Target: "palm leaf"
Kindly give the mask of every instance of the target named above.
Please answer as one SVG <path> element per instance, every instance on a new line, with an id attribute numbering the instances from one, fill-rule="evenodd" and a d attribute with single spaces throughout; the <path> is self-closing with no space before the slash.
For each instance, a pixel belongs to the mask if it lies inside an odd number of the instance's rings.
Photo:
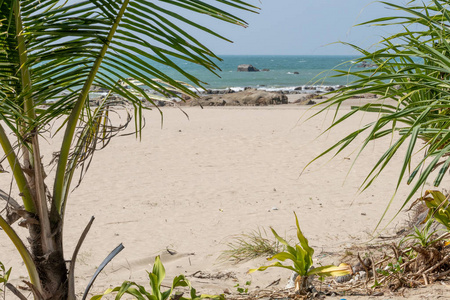
<path id="1" fill-rule="evenodd" d="M 389 26 L 396 24 L 403 24 L 404 31 L 383 38 L 377 50 L 371 52 L 354 45 L 349 45 L 361 53 L 360 61 L 371 61 L 377 66 L 373 68 L 352 70 L 338 74 L 337 76 L 353 75 L 358 79 L 340 90 L 336 95 L 325 101 L 325 106 L 316 115 L 334 106 L 339 110 L 342 104 L 353 96 L 366 93 L 373 93 L 380 96 L 374 103 L 358 107 L 352 107 L 352 111 L 334 120 L 327 132 L 342 122 L 351 118 L 359 111 L 379 114 L 378 120 L 364 125 L 342 139 L 318 156 L 315 160 L 329 153 L 337 154 L 353 144 L 356 137 L 362 136 L 364 141 L 356 158 L 365 150 L 370 142 L 391 135 L 393 140 L 366 177 L 361 186 L 361 192 L 369 187 L 401 149 L 405 149 L 403 161 L 399 174 L 395 191 L 399 188 L 404 178 L 408 178 L 408 185 L 415 180 L 402 206 L 403 208 L 424 184 L 426 180 L 437 167 L 442 166 L 434 184 L 439 186 L 450 164 L 448 157 L 450 149 L 450 111 L 448 107 L 450 99 L 450 86 L 447 82 L 450 78 L 450 20 L 447 1 L 433 0 L 428 5 L 418 6 L 412 1 L 404 7 L 390 2 L 381 2 L 387 6 L 403 13 L 398 16 L 380 18 L 363 23 L 362 25 Z M 418 151 L 426 149 L 424 158 L 413 166 L 414 156 Z M 384 103 L 385 99 L 395 99 L 398 105 Z M 414 170 L 407 176 L 409 169 Z M 419 173 L 420 167 L 425 169 Z"/>
<path id="2" fill-rule="evenodd" d="M 33 255 L 40 257 L 57 254 L 63 269 L 65 264 L 62 255 L 62 227 L 65 209 L 75 170 L 81 168 L 82 177 L 95 151 L 107 145 L 109 139 L 126 126 L 115 126 L 109 122 L 110 102 L 107 96 L 98 108 L 91 107 L 88 100 L 91 87 L 96 85 L 124 98 L 134 108 L 135 130 L 138 137 L 145 123 L 143 117 L 144 101 L 155 104 L 151 95 L 145 91 L 144 86 L 133 84 L 130 76 L 149 88 L 164 95 L 175 95 L 179 92 L 196 96 L 190 87 L 181 83 L 185 79 L 198 88 L 205 83 L 180 67 L 179 60 L 198 64 L 214 73 L 219 69 L 215 63 L 219 58 L 188 32 L 189 28 L 202 31 L 212 36 L 228 40 L 206 27 L 191 20 L 186 13 L 207 15 L 221 21 L 247 26 L 243 20 L 224 10 L 230 8 L 255 12 L 257 8 L 244 1 L 234 0 L 203 1 L 197 0 L 161 0 L 155 1 L 133 0 L 90 0 L 70 1 L 48 0 L 0 0 L 0 119 L 4 123 L 0 125 L 0 142 L 12 170 L 23 199 L 25 210 L 36 215 L 37 224 L 29 225 Z M 57 156 L 57 165 L 52 194 L 47 188 L 39 144 L 39 137 L 44 130 L 53 125 L 55 121 L 59 121 L 58 133 L 65 129 L 62 144 Z M 168 77 L 161 69 L 161 65 L 178 71 L 178 78 Z M 36 266 L 43 275 L 46 271 L 45 260 Z M 130 84 L 132 91 L 119 84 L 119 80 Z M 9 129 L 13 134 L 13 139 L 4 132 Z M 48 292 L 44 282 L 43 291 Z"/>

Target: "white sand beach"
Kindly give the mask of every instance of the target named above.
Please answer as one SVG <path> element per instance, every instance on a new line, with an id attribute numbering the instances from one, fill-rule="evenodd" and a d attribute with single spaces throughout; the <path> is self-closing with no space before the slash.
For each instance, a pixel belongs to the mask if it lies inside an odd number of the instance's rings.
<path id="1" fill-rule="evenodd" d="M 160 254 L 169 280 L 179 274 L 186 274 L 200 293 L 223 293 L 225 288 L 236 293 L 235 285 L 251 281 L 250 290 L 265 287 L 280 278 L 279 289 L 285 285 L 290 274 L 288 270 L 272 270 L 247 274 L 248 269 L 260 266 L 266 261 L 262 258 L 237 264 L 217 259 L 234 236 L 254 230 L 266 230 L 271 239 L 270 226 L 287 239 L 295 241 L 295 221 L 293 211 L 297 213 L 303 232 L 315 250 L 315 262 L 340 264 L 337 260 L 346 247 L 371 241 L 376 226 L 393 195 L 402 162 L 401 157 L 389 165 L 369 189 L 359 194 L 358 189 L 364 178 L 390 142 L 390 138 L 375 142 L 355 161 L 358 142 L 331 160 L 330 154 L 302 170 L 312 159 L 347 133 L 376 116 L 365 115 L 343 123 L 330 132 L 318 137 L 330 123 L 334 110 L 304 122 L 318 109 L 290 104 L 264 107 L 183 107 L 189 119 L 178 108 L 170 107 L 161 108 L 164 118 L 162 129 L 160 113 L 156 110 L 145 112 L 147 123 L 140 142 L 134 135 L 115 137 L 107 148 L 96 153 L 82 184 L 72 193 L 67 207 L 64 236 L 66 257 L 69 258 L 81 233 L 92 215 L 97 217 L 80 251 L 76 265 L 77 291 L 81 294 L 96 268 L 112 249 L 122 242 L 125 248 L 98 278 L 92 290 L 93 294 L 102 293 L 107 287 L 120 285 L 125 279 L 148 285 L 146 270 L 150 270 L 155 257 Z M 387 236 L 395 234 L 409 217 L 403 212 L 391 223 L 410 188 L 403 183 L 379 228 L 387 228 L 380 234 Z M 27 273 L 7 236 L 0 231 L 0 259 L 5 265 L 13 267 L 11 278 L 17 284 Z M 423 295 L 450 295 L 450 290 L 444 286 L 408 291 L 410 299 L 428 299 Z M 49 162 L 60 137 L 53 140 L 42 140 L 45 161 Z M 9 186 L 10 174 L 2 174 L 0 181 L 2 187 Z M 198 278 L 190 276 L 200 270 L 212 278 Z M 219 272 L 229 274 L 217 280 Z M 346 106 L 340 114 L 350 110 Z M 13 190 L 13 196 L 18 197 L 17 192 Z M 356 297 L 346 299 L 366 299 Z"/>

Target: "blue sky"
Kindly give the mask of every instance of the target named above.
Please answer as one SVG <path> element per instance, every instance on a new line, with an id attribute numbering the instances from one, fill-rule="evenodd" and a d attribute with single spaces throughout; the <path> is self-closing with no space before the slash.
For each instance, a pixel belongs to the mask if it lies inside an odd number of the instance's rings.
<path id="1" fill-rule="evenodd" d="M 359 23 L 380 17 L 396 15 L 396 12 L 373 0 L 244 0 L 261 8 L 260 13 L 256 14 L 240 11 L 231 11 L 249 23 L 249 28 L 244 28 L 222 22 L 212 18 L 183 11 L 184 16 L 209 28 L 210 28 L 235 42 L 229 43 L 192 28 L 183 24 L 188 32 L 192 34 L 217 54 L 222 55 L 340 55 L 358 54 L 349 47 L 334 43 L 340 41 L 353 43 L 363 48 L 367 48 L 377 43 L 382 35 L 393 33 L 395 29 L 366 26 L 353 27 Z M 411 0 L 386 0 L 401 5 L 407 3 Z M 204 0 L 213 4 L 218 6 L 218 1 Z M 68 0 L 70 4 L 81 0 Z M 158 5 L 165 5 L 161 1 Z M 169 5 L 169 10 L 174 8 Z M 224 8 L 229 11 L 229 7 Z"/>
<path id="2" fill-rule="evenodd" d="M 238 12 L 239 16 L 246 20 L 250 26 L 245 29 L 229 25 L 219 24 L 215 21 L 208 20 L 206 24 L 235 42 L 230 44 L 220 40 L 208 38 L 206 45 L 219 55 L 238 54 L 272 55 L 276 54 L 285 55 L 328 55 L 332 54 L 339 55 L 356 54 L 351 48 L 338 44 L 330 44 L 338 41 L 342 41 L 354 43 L 365 48 L 370 47 L 380 40 L 380 36 L 392 33 L 393 29 L 367 26 L 353 27 L 359 23 L 372 19 L 397 14 L 392 9 L 388 9 L 382 4 L 369 0 L 248 0 L 261 8 L 260 14 L 255 14 Z M 396 0 L 395 4 L 404 4 L 407 0 Z"/>

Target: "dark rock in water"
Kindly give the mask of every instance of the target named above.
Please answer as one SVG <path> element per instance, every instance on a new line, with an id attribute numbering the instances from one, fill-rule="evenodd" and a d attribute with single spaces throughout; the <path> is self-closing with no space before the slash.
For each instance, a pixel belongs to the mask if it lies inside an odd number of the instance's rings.
<path id="1" fill-rule="evenodd" d="M 300 87 L 297 87 L 293 90 L 300 91 L 304 88 Z"/>
<path id="2" fill-rule="evenodd" d="M 372 62 L 370 62 L 362 61 L 361 63 L 356 66 L 359 68 L 371 68 L 378 67 L 378 65 Z"/>
<path id="3" fill-rule="evenodd" d="M 332 87 L 327 87 L 326 86 L 325 91 L 330 92 L 334 91 L 336 90 Z"/>
<path id="4" fill-rule="evenodd" d="M 292 74 L 298 75 L 299 73 L 300 72 L 295 72 Z"/>
<path id="5" fill-rule="evenodd" d="M 205 94 L 211 95 L 224 94 L 234 93 L 235 91 L 231 89 L 207 89 L 209 90 L 205 90 Z"/>
<path id="6" fill-rule="evenodd" d="M 263 69 L 260 71 L 265 72 L 267 72 L 271 70 L 269 69 Z"/>
<path id="7" fill-rule="evenodd" d="M 242 64 L 238 66 L 237 71 L 240 72 L 259 72 L 259 69 L 256 68 L 249 64 Z"/>
<path id="8" fill-rule="evenodd" d="M 252 87 L 244 87 L 244 91 L 252 89 Z"/>
<path id="9" fill-rule="evenodd" d="M 210 89 L 206 90 L 206 94 L 219 94 L 219 90 L 215 90 Z"/>
<path id="10" fill-rule="evenodd" d="M 312 86 L 306 86 L 302 89 L 307 90 L 315 90 L 316 88 Z"/>

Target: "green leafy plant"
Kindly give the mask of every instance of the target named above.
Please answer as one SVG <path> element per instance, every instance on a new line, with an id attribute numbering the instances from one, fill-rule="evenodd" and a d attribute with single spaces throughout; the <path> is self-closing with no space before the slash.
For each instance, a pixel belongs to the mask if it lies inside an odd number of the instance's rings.
<path id="1" fill-rule="evenodd" d="M 405 270 L 402 266 L 404 262 L 403 257 L 399 256 L 397 260 L 394 262 L 389 262 L 386 267 L 382 268 L 378 268 L 377 267 L 376 272 L 381 275 L 385 277 L 379 281 L 376 278 L 372 287 L 373 289 L 383 285 L 390 285 L 387 283 L 394 282 L 402 282 L 402 278 Z"/>
<path id="2" fill-rule="evenodd" d="M 401 155 L 403 161 L 396 184 L 395 192 L 404 181 L 412 186 L 399 211 L 399 213 L 427 181 L 434 170 L 439 170 L 435 175 L 434 185 L 439 187 L 450 165 L 450 86 L 447 82 L 450 78 L 450 26 L 449 1 L 439 0 L 424 1 L 409 1 L 405 4 L 395 4 L 393 0 L 380 3 L 399 12 L 398 16 L 380 18 L 366 22 L 360 25 L 395 26 L 396 33 L 382 38 L 373 51 L 362 49 L 356 45 L 348 44 L 362 55 L 358 62 L 366 61 L 373 66 L 366 68 L 354 68 L 340 74 L 339 76 L 353 75 L 357 79 L 339 90 L 334 96 L 322 102 L 323 106 L 319 113 L 325 112 L 332 107 L 337 107 L 334 121 L 327 132 L 344 121 L 353 117 L 359 118 L 358 112 L 377 114 L 377 120 L 360 126 L 318 156 L 315 160 L 329 153 L 338 154 L 351 145 L 361 144 L 357 157 L 366 149 L 369 143 L 384 138 L 391 137 L 391 143 L 387 144 L 386 150 L 378 159 L 360 187 L 362 192 L 372 184 L 393 159 L 398 159 L 397 152 Z M 364 105 L 356 106 L 342 116 L 338 116 L 338 112 L 350 98 L 368 93 L 377 94 L 378 98 Z M 356 141 L 357 136 L 365 140 L 361 143 Z M 393 196 L 386 209 L 387 212 L 394 198 Z M 413 157 L 419 152 L 418 159 Z"/>
<path id="3" fill-rule="evenodd" d="M 6 268 L 2 262 L 0 262 L 0 285 L 3 285 L 3 290 L 1 287 L 0 289 L 0 293 L 4 294 L 3 295 L 2 299 L 6 299 L 5 292 L 6 294 L 6 285 L 9 279 L 11 271 L 11 269 L 10 267 L 7 271 Z"/>
<path id="4" fill-rule="evenodd" d="M 228 249 L 222 253 L 220 258 L 226 260 L 230 259 L 237 262 L 253 259 L 257 257 L 266 256 L 271 256 L 279 252 L 284 250 L 284 246 L 277 240 L 272 240 L 268 238 L 266 232 L 259 229 L 241 235 L 235 236 L 231 242 L 227 243 Z"/>
<path id="5" fill-rule="evenodd" d="M 181 300 L 191 300 L 207 298 L 212 299 L 224 299 L 223 295 L 218 296 L 214 295 L 197 295 L 196 291 L 192 286 L 189 280 L 187 280 L 183 274 L 175 277 L 170 288 L 165 291 L 161 291 L 162 283 L 166 276 L 165 269 L 158 255 L 153 265 L 152 273 L 148 272 L 150 289 L 148 290 L 143 286 L 131 281 L 126 281 L 120 286 L 113 288 L 107 289 L 103 294 L 92 297 L 91 300 L 99 300 L 104 296 L 112 293 L 116 293 L 115 299 L 120 299 L 126 294 L 135 297 L 139 300 L 167 300 L 172 298 L 177 287 L 189 288 L 189 296 L 184 298 L 182 294 L 177 294 L 175 298 Z"/>
<path id="6" fill-rule="evenodd" d="M 376 272 L 380 274 L 385 276 L 389 276 L 403 273 L 404 271 L 401 267 L 401 266 L 403 263 L 403 257 L 402 259 L 401 255 L 395 263 L 389 262 L 385 269 L 377 269 Z"/>
<path id="7" fill-rule="evenodd" d="M 450 208 L 448 198 L 442 192 L 434 190 L 427 190 L 424 195 L 424 196 L 420 198 L 425 204 L 429 210 L 426 220 L 432 220 L 434 219 L 443 225 L 450 231 Z"/>
<path id="8" fill-rule="evenodd" d="M 338 266 L 329 265 L 316 268 L 312 267 L 313 263 L 313 259 L 314 249 L 309 246 L 308 241 L 301 231 L 296 213 L 294 212 L 296 222 L 298 243 L 293 247 L 288 244 L 284 239 L 279 236 L 273 228 L 271 229 L 276 239 L 286 247 L 287 251 L 278 253 L 267 260 L 279 260 L 267 266 L 262 266 L 256 269 L 249 270 L 249 274 L 256 271 L 264 271 L 272 267 L 278 267 L 288 269 L 294 271 L 300 276 L 300 280 L 296 280 L 296 289 L 301 293 L 305 293 L 308 288 L 308 277 L 315 275 L 322 277 L 331 276 L 341 276 L 353 273 L 350 265 L 342 263 Z M 291 261 L 293 265 L 285 265 L 280 262 Z"/>
<path id="9" fill-rule="evenodd" d="M 134 114 L 134 126 L 137 139 L 144 126 L 143 110 L 148 109 L 146 102 L 155 105 L 154 97 L 143 88 L 145 87 L 166 96 L 181 97 L 176 91 L 196 98 L 196 93 L 177 79 L 181 79 L 201 88 L 204 82 L 183 70 L 180 62 L 197 64 L 214 73 L 219 69 L 215 62 L 219 58 L 187 31 L 193 29 L 227 41 L 226 38 L 197 22 L 197 15 L 205 15 L 216 20 L 247 27 L 245 21 L 225 10 L 255 12 L 257 8 L 243 0 L 192 1 L 94 0 L 63 1 L 54 0 L 1 0 L 0 6 L 0 145 L 5 156 L 1 163 L 9 163 L 9 169 L 1 175 L 11 174 L 17 186 L 19 199 L 0 190 L 0 201 L 5 201 L 7 207 L 0 216 L 0 225 L 19 252 L 28 271 L 35 299 L 75 300 L 75 265 L 77 253 L 92 223 L 88 224 L 70 259 L 64 258 L 63 243 L 63 231 L 66 208 L 76 178 L 80 182 L 89 166 L 95 152 L 107 146 L 111 138 L 127 127 Z M 54 158 L 48 169 L 41 153 L 40 143 L 42 135 L 52 127 L 52 137 L 58 133 L 63 135 L 61 144 L 54 144 Z M 128 114 L 121 125 L 114 123 L 109 117 L 116 104 L 113 96 L 121 96 L 128 105 Z M 95 86 L 109 91 L 95 109 L 90 103 L 90 90 Z M 169 67 L 177 71 L 179 78 L 171 78 L 162 72 L 160 66 Z M 17 234 L 11 225 L 19 219 L 28 233 Z"/>
<path id="10" fill-rule="evenodd" d="M 410 234 L 404 239 L 399 243 L 401 244 L 407 241 L 413 241 L 413 245 L 416 246 L 420 246 L 424 248 L 426 248 L 431 245 L 438 241 L 438 239 L 435 239 L 434 236 L 436 234 L 437 230 L 431 230 L 431 226 L 433 225 L 434 221 L 434 219 L 429 219 L 425 224 L 422 229 L 420 229 L 415 226 L 414 228 L 414 232 Z"/>
<path id="11" fill-rule="evenodd" d="M 248 292 L 248 290 L 251 284 L 251 281 L 246 281 L 245 285 L 242 288 L 239 283 L 234 286 L 239 294 L 247 294 Z"/>

